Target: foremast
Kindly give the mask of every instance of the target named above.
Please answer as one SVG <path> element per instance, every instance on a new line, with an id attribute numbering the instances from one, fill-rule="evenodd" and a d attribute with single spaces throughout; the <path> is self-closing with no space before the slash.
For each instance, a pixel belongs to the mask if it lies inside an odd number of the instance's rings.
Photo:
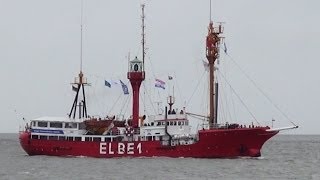
<path id="1" fill-rule="evenodd" d="M 87 82 L 87 80 L 84 76 L 83 71 L 82 73 L 83 54 L 83 8 L 83 1 L 81 1 L 81 13 L 80 18 L 81 16 L 80 33 L 80 72 L 78 75 L 78 77 L 75 77 L 74 82 L 70 84 L 72 84 L 72 90 L 77 92 L 76 93 L 72 107 L 69 114 L 69 118 L 71 118 L 75 119 L 77 110 L 77 106 L 79 106 L 79 119 L 88 117 L 87 112 L 86 99 L 85 94 L 85 90 L 84 86 L 89 85 Z M 82 88 L 82 100 L 79 100 L 79 95 Z"/>
<path id="2" fill-rule="evenodd" d="M 221 34 L 223 33 L 223 29 L 222 24 L 218 24 L 220 25 L 218 27 L 214 27 L 213 22 L 211 19 L 208 28 L 208 34 L 206 38 L 206 55 L 209 65 L 209 91 L 210 95 L 209 96 L 210 100 L 210 104 L 209 111 L 210 109 L 209 120 L 209 127 L 213 127 L 217 125 L 217 111 L 218 101 L 217 92 L 218 86 L 215 82 L 215 63 L 216 61 L 219 57 L 219 50 L 220 44 L 222 40 Z"/>

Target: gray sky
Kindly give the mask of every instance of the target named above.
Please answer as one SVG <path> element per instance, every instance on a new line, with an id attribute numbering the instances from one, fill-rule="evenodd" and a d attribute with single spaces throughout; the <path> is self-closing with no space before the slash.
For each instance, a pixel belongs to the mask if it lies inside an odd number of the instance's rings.
<path id="1" fill-rule="evenodd" d="M 320 63 L 317 59 L 320 45 L 320 27 L 318 23 L 320 2 L 313 0 L 304 1 L 294 0 L 275 0 L 263 1 L 249 0 L 233 1 L 213 0 L 213 20 L 225 22 L 225 35 L 229 54 L 242 68 L 268 95 L 300 128 L 289 133 L 296 134 L 319 134 L 319 112 L 320 94 L 319 70 Z M 27 0 L 0 0 L 0 78 L 1 84 L 0 103 L 1 121 L 0 132 L 17 132 L 23 116 L 28 119 L 46 115 L 55 116 L 62 116 L 68 113 L 72 104 L 74 94 L 71 90 L 70 83 L 79 71 L 80 29 L 80 0 Z M 175 0 L 165 0 L 159 1 L 151 0 L 146 3 L 147 63 L 147 75 L 150 80 L 156 77 L 164 79 L 169 74 L 174 75 L 176 85 L 175 91 L 178 106 L 182 107 L 190 99 L 187 108 L 189 112 L 206 113 L 204 102 L 205 88 L 198 88 L 193 95 L 197 82 L 201 80 L 199 86 L 204 87 L 202 59 L 205 59 L 205 39 L 209 17 L 209 1 Z M 114 1 L 96 0 L 94 1 L 85 1 L 84 10 L 83 70 L 92 84 L 88 91 L 88 108 L 95 114 L 121 110 L 122 103 L 118 103 L 116 108 L 112 110 L 112 106 L 122 89 L 103 89 L 103 78 L 126 81 L 127 61 L 126 57 L 129 51 L 132 57 L 141 55 L 140 38 L 140 4 L 140 0 Z M 262 123 L 270 123 L 273 117 L 277 126 L 286 126 L 291 125 L 248 81 L 227 56 L 221 55 L 221 69 L 226 75 L 228 80 L 258 120 Z M 253 120 L 240 103 L 234 102 L 235 110 L 228 108 L 220 110 L 238 114 L 234 120 L 251 119 L 243 122 L 249 122 Z M 155 91 L 151 82 L 146 84 L 151 92 Z M 231 98 L 223 103 L 226 107 L 230 106 Z M 153 95 L 150 99 L 160 99 Z M 160 92 L 163 99 L 166 93 Z M 225 92 L 230 91 L 225 85 Z M 222 121 L 229 121 L 226 116 Z"/>

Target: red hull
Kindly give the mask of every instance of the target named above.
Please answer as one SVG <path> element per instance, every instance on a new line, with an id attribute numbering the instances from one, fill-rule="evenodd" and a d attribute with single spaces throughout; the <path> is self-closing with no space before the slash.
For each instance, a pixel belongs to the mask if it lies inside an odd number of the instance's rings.
<path id="1" fill-rule="evenodd" d="M 199 131 L 199 141 L 193 144 L 189 145 L 166 146 L 161 144 L 161 141 L 143 141 L 121 142 L 103 142 L 81 141 L 68 141 L 33 139 L 32 140 L 29 132 L 22 132 L 20 135 L 20 142 L 23 149 L 30 155 L 70 156 L 83 156 L 103 158 L 124 157 L 157 157 L 161 156 L 166 157 L 182 157 L 205 158 L 229 158 L 245 156 L 253 157 L 257 157 L 261 156 L 260 150 L 265 142 L 270 138 L 278 133 L 280 131 L 266 131 L 266 128 L 244 128 L 242 129 L 223 129 L 205 130 Z"/>

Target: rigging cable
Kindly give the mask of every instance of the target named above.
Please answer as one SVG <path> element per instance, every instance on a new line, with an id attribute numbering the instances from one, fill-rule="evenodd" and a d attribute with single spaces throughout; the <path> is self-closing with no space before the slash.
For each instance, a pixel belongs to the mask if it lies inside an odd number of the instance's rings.
<path id="1" fill-rule="evenodd" d="M 129 102 L 128 104 L 130 98 L 129 97 L 128 95 L 124 100 L 123 104 L 120 110 L 120 114 L 122 114 L 123 110 L 125 112 L 126 111 L 127 107 L 124 106 L 128 106 Z M 125 111 L 124 110 L 125 108 Z"/>
<path id="2" fill-rule="evenodd" d="M 126 108 L 125 106 L 123 114 L 125 114 L 128 110 L 130 103 L 126 103 Z M 127 99 L 129 100 L 126 102 L 129 102 L 130 97 L 128 95 Z M 121 112 L 122 112 L 122 111 L 121 110 Z"/>
<path id="3" fill-rule="evenodd" d="M 148 55 L 148 60 L 150 61 L 146 61 L 150 63 L 150 67 L 153 78 L 153 80 L 156 79 L 155 73 L 154 73 L 153 69 L 153 65 L 149 54 L 151 53 L 146 54 Z M 160 90 L 158 89 L 157 88 L 158 96 L 159 100 L 161 98 L 160 94 Z"/>
<path id="4" fill-rule="evenodd" d="M 92 98 L 98 99 L 95 102 L 94 100 L 95 103 L 98 102 L 98 106 L 102 113 L 103 112 L 107 114 L 107 115 L 111 114 L 111 113 L 117 104 L 119 100 L 122 96 L 122 91 L 119 95 L 114 103 L 111 104 L 113 104 L 109 111 L 107 110 L 103 110 L 105 105 L 100 101 L 98 100 L 100 99 L 102 98 L 98 98 L 97 95 L 96 88 L 91 88 L 93 89 L 93 93 Z M 95 79 L 94 86 L 92 87 L 97 87 L 98 81 L 106 80 L 107 78 L 104 77 L 99 75 L 93 74 L 88 74 L 88 76 L 90 76 Z M 90 94 L 87 95 L 89 95 L 88 99 L 90 99 Z M 104 99 L 105 95 L 104 97 L 102 99 Z M 106 112 L 107 111 L 109 112 Z"/>
<path id="5" fill-rule="evenodd" d="M 206 118 L 207 120 L 207 118 L 196 116 L 197 115 L 188 114 L 188 116 L 190 116 L 194 118 L 198 119 L 202 121 L 205 121 Z"/>
<path id="6" fill-rule="evenodd" d="M 179 94 L 181 100 L 186 99 L 182 97 L 182 93 L 180 92 L 182 92 L 178 83 L 178 81 L 176 81 L 177 77 L 176 79 L 177 75 L 176 77 L 176 72 L 173 72 L 174 76 L 174 84 L 178 85 L 177 86 L 177 87 Z M 186 103 L 185 105 L 186 102 L 183 102 L 184 106 L 186 106 Z"/>
<path id="7" fill-rule="evenodd" d="M 295 126 L 298 126 L 292 121 L 291 120 L 279 107 L 278 107 L 264 91 L 256 84 L 240 66 L 227 52 L 226 54 L 230 59 L 239 69 L 245 76 L 260 92 L 278 111 L 291 123 Z"/>
<path id="8" fill-rule="evenodd" d="M 224 101 L 220 98 L 218 99 L 220 103 L 219 103 L 221 111 L 223 112 L 221 113 L 225 116 L 222 116 L 222 119 L 226 120 L 224 121 L 227 122 L 228 116 L 228 114 L 231 121 L 232 119 L 232 117 L 229 110 L 227 101 L 228 101 L 226 93 L 225 93 L 223 84 L 218 84 L 220 85 L 219 88 L 221 87 L 221 91 L 218 92 L 221 92 L 221 95 L 222 93 L 225 99 L 226 100 Z M 220 76 L 217 72 L 217 83 L 219 78 L 219 82 L 221 82 L 220 77 Z M 225 101 L 225 106 L 224 107 L 224 103 Z"/>
<path id="9" fill-rule="evenodd" d="M 239 122 L 237 120 L 237 116 L 236 115 L 234 102 L 232 90 L 229 88 L 231 96 L 232 107 L 233 111 L 233 115 L 235 119 L 236 122 Z"/>
<path id="10" fill-rule="evenodd" d="M 96 91 L 96 88 L 91 88 L 90 89 L 89 88 L 87 92 L 86 90 L 87 94 L 86 92 L 87 98 L 87 104 L 93 103 L 92 102 L 96 99 L 98 99 L 96 93 L 97 95 Z M 90 77 L 93 79 L 94 79 L 94 83 L 91 83 L 94 85 L 91 87 L 98 87 L 96 86 L 97 82 L 97 78 Z M 98 105 L 99 109 L 102 108 L 100 107 L 102 106 Z M 88 73 L 88 77 L 90 76 Z M 89 90 L 91 89 L 91 91 Z M 97 102 L 99 102 L 98 100 Z M 91 106 L 92 108 L 92 105 Z"/>
<path id="11" fill-rule="evenodd" d="M 147 96 L 150 101 L 151 105 L 151 106 L 155 114 L 157 113 L 154 106 L 152 102 L 152 100 L 149 93 L 146 91 Z M 144 98 L 142 102 L 144 102 L 144 106 L 146 104 L 145 100 L 146 101 Z M 146 110 L 145 113 L 143 114 L 146 114 Z M 145 96 L 144 97 L 145 99 Z"/>
<path id="12" fill-rule="evenodd" d="M 121 96 L 122 96 L 122 91 L 116 100 L 115 104 L 114 102 L 113 105 L 110 109 L 108 113 L 108 115 L 109 113 L 110 115 L 113 110 L 115 106 L 118 102 Z"/>
<path id="13" fill-rule="evenodd" d="M 249 109 L 244 102 L 232 87 L 230 84 L 225 78 L 222 72 L 218 70 L 220 73 L 219 73 L 221 77 L 222 77 L 229 86 L 233 92 L 235 94 L 242 104 L 253 118 L 257 123 L 259 125 L 260 125 L 259 121 L 258 121 L 251 111 Z"/>
<path id="14" fill-rule="evenodd" d="M 225 92 L 227 92 L 227 88 L 228 89 L 228 93 L 231 95 L 226 97 L 229 99 L 226 101 L 230 100 L 231 101 L 231 105 L 232 113 L 229 112 L 230 118 L 233 119 L 234 117 L 235 122 L 238 122 L 237 117 L 235 110 L 235 108 L 233 96 L 232 90 L 226 86 L 225 87 L 226 91 L 222 91 Z M 227 63 L 223 63 L 222 65 L 223 65 L 224 74 L 226 79 L 228 79 L 228 76 L 227 71 L 228 73 L 227 67 Z M 227 52 L 226 46 L 223 48 L 225 49 L 223 49 L 226 54 Z M 223 58 L 223 62 L 225 59 L 226 58 Z M 229 110 L 229 106 L 227 106 L 228 108 Z M 225 45 L 225 43 L 223 44 Z"/>
<path id="15" fill-rule="evenodd" d="M 202 74 L 200 79 L 197 84 L 191 96 L 188 101 L 186 106 L 188 106 L 188 105 L 190 102 L 193 96 L 198 88 L 201 81 L 204 76 L 206 71 L 203 71 L 203 74 Z"/>

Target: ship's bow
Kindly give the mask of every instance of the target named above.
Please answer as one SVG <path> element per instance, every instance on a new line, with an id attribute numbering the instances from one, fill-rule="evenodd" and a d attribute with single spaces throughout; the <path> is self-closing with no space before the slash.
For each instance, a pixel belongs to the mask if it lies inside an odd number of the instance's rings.
<path id="1" fill-rule="evenodd" d="M 252 140 L 250 141 L 252 142 L 248 142 L 248 148 L 246 152 L 247 156 L 254 157 L 260 157 L 261 155 L 261 149 L 265 142 L 274 136 L 278 133 L 280 132 L 278 131 L 267 131 L 267 129 L 263 129 L 259 131 L 258 131 L 255 136 L 249 137 L 247 138 Z"/>
<path id="2" fill-rule="evenodd" d="M 266 127 L 259 127 L 257 128 L 249 128 L 227 129 L 217 129 L 203 130 L 199 132 L 199 146 L 201 146 L 201 151 L 202 157 L 213 158 L 222 158 L 245 157 L 261 157 L 261 149 L 265 142 L 269 139 L 275 135 L 280 131 L 270 131 L 270 129 Z"/>

